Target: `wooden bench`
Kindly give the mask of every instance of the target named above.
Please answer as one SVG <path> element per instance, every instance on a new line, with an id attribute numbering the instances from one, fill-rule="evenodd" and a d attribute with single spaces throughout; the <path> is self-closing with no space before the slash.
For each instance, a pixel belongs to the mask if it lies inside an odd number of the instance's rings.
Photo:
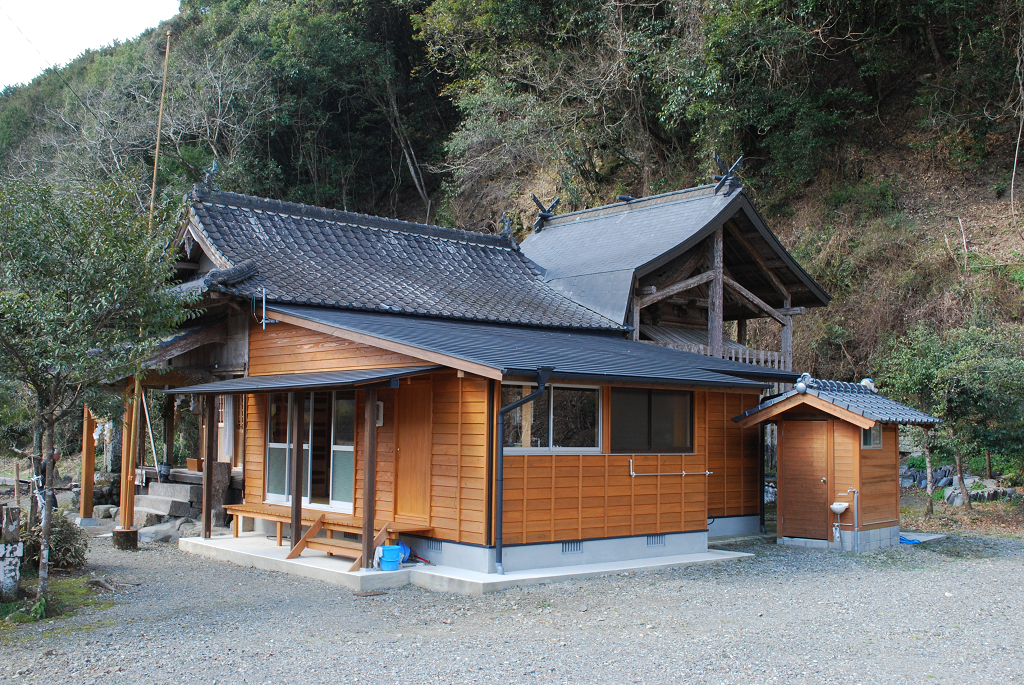
<path id="1" fill-rule="evenodd" d="M 357 516 L 311 509 L 301 509 L 301 524 L 308 529 L 286 558 L 292 559 L 298 557 L 306 548 L 326 552 L 330 555 L 355 559 L 350 570 L 357 570 L 362 565 L 362 545 L 360 541 L 333 537 L 336 532 L 361 535 L 363 530 L 363 519 Z M 283 525 L 291 522 L 291 507 L 286 505 L 264 504 L 225 505 L 225 510 L 233 516 L 233 534 L 238 537 L 241 517 L 275 521 L 278 547 L 283 544 Z M 429 534 L 433 528 L 422 524 L 374 520 L 375 536 L 373 542 L 373 550 L 383 544 L 393 544 L 401 533 Z M 315 537 L 322 531 L 326 531 L 327 538 Z"/>

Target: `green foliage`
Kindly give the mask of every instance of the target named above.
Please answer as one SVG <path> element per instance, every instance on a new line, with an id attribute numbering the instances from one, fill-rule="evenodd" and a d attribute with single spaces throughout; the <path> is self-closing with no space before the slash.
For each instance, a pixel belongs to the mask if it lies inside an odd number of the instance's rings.
<path id="1" fill-rule="evenodd" d="M 173 274 L 175 255 L 169 247 L 172 234 L 162 223 L 151 232 L 144 214 L 140 213 L 132 195 L 111 185 L 55 188 L 42 183 L 13 182 L 0 187 L 0 373 L 29 387 L 35 400 L 34 420 L 52 432 L 52 426 L 77 409 L 85 398 L 97 393 L 101 381 L 132 374 L 159 339 L 188 317 L 187 302 L 167 287 Z"/>
<path id="2" fill-rule="evenodd" d="M 944 420 L 939 445 L 970 457 L 988 450 L 1007 459 L 1018 469 L 1024 467 L 1024 329 L 1016 325 L 958 328 L 940 334 L 921 323 L 905 337 L 891 343 L 880 365 L 878 377 L 888 393 Z"/>
<path id="3" fill-rule="evenodd" d="M 907 462 L 908 467 L 917 470 L 922 470 L 926 468 L 926 462 L 925 457 L 921 456 L 919 457 L 910 457 Z"/>
<path id="4" fill-rule="evenodd" d="M 52 569 L 64 571 L 75 570 L 85 565 L 88 548 L 88 535 L 83 529 L 68 519 L 65 511 L 59 510 L 54 512 L 51 521 L 49 548 L 49 564 Z M 28 528 L 27 512 L 22 515 L 21 539 L 24 547 L 22 562 L 22 569 L 38 570 L 42 530 L 40 521 L 32 528 Z"/>

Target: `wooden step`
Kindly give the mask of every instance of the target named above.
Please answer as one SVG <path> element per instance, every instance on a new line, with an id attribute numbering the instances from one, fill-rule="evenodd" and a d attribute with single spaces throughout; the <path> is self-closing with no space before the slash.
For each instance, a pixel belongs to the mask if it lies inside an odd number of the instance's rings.
<path id="1" fill-rule="evenodd" d="M 327 552 L 329 554 L 343 556 L 350 558 L 354 558 L 360 554 L 362 550 L 362 543 L 354 540 L 322 538 L 313 538 L 308 541 L 306 546 L 310 549 Z"/>

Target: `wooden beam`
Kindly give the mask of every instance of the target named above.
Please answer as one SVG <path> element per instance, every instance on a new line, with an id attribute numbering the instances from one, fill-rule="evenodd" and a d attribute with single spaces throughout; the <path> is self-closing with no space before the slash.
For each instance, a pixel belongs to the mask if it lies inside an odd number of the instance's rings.
<path id="1" fill-rule="evenodd" d="M 227 341 L 227 323 L 220 323 L 212 326 L 183 335 L 177 339 L 157 348 L 152 356 L 145 362 L 145 366 L 153 366 L 183 354 L 206 344 L 223 343 Z"/>
<path id="2" fill-rule="evenodd" d="M 641 297 L 636 300 L 636 307 L 641 308 L 646 307 L 657 302 L 668 298 L 714 279 L 715 275 L 714 271 L 709 271 L 696 276 L 692 277 L 659 290 L 652 294 Z"/>
<path id="3" fill-rule="evenodd" d="M 864 429 L 868 429 L 875 425 L 875 421 L 840 407 L 809 393 L 794 395 L 743 419 L 737 422 L 738 427 L 747 428 L 767 420 L 800 405 L 807 405 L 840 419 Z"/>
<path id="4" fill-rule="evenodd" d="M 377 392 L 375 388 L 371 388 L 364 391 L 365 405 L 364 420 L 365 460 L 363 499 L 362 568 L 372 568 L 374 547 L 375 486 L 376 474 L 377 428 L 376 424 L 377 414 Z"/>
<path id="5" fill-rule="evenodd" d="M 678 268 L 665 273 L 661 283 L 656 285 L 659 288 L 664 288 L 690 276 L 702 260 L 707 259 L 707 251 L 706 244 L 702 244 L 695 251 L 687 261 Z"/>
<path id="6" fill-rule="evenodd" d="M 778 313 L 779 313 L 785 316 L 790 316 L 803 315 L 807 313 L 807 307 L 783 307 L 777 309 Z"/>
<path id="7" fill-rule="evenodd" d="M 323 527 L 325 520 L 326 514 L 321 514 L 307 530 L 305 534 L 298 541 L 294 541 L 294 535 L 292 548 L 285 559 L 293 559 L 299 557 L 308 544 L 310 540 L 316 536 Z"/>
<path id="8" fill-rule="evenodd" d="M 713 278 L 712 285 L 709 290 L 708 331 L 709 346 L 712 356 L 719 358 L 723 357 L 723 329 L 724 293 L 723 287 L 724 281 L 723 267 L 724 268 L 723 230 L 720 225 L 713 234 L 711 256 L 711 265 Z"/>
<path id="9" fill-rule="evenodd" d="M 164 405 L 164 453 L 163 458 L 165 464 L 173 465 L 173 458 L 175 427 L 175 402 L 172 396 L 166 394 Z"/>
<path id="10" fill-rule="evenodd" d="M 785 326 L 786 318 L 773 308 L 733 279 L 727 276 L 723 279 L 726 286 L 756 307 Z"/>
<path id="11" fill-rule="evenodd" d="M 784 370 L 788 371 L 792 371 L 793 344 L 793 333 L 792 316 L 785 315 L 781 335 L 781 352 L 783 356 L 783 362 Z M 790 308 L 792 302 L 788 297 L 784 302 L 785 308 Z"/>
<path id="12" fill-rule="evenodd" d="M 297 545 L 301 537 L 301 522 L 302 488 L 304 476 L 303 469 L 303 424 L 304 392 L 289 392 L 290 430 L 290 481 L 291 488 L 290 533 L 292 549 Z"/>
<path id="13" fill-rule="evenodd" d="M 776 290 L 784 299 L 791 297 L 788 290 L 776 275 L 772 272 L 763 259 L 750 242 L 737 230 L 730 225 L 730 231 L 734 238 L 744 247 L 745 247 L 761 270 Z"/>
<path id="14" fill-rule="evenodd" d="M 640 307 L 638 298 L 635 295 L 631 300 L 631 324 L 633 329 L 630 335 L 631 339 L 635 341 L 639 341 L 640 329 Z"/>
<path id="15" fill-rule="evenodd" d="M 203 467 L 203 488 L 202 511 L 201 534 L 202 538 L 212 538 L 213 476 L 213 464 L 217 457 L 217 442 L 216 435 L 217 427 L 216 404 L 214 395 L 205 395 L 206 439 Z"/>
<path id="16" fill-rule="evenodd" d="M 134 389 L 132 397 L 130 434 L 128 438 L 127 450 L 122 449 L 121 488 L 120 505 L 121 503 L 120 520 L 122 529 L 129 530 L 134 526 L 134 506 L 136 462 L 139 442 L 141 435 L 140 427 L 141 421 L 141 399 L 142 385 L 140 377 L 136 375 L 134 379 Z"/>
<path id="17" fill-rule="evenodd" d="M 273 311 L 273 318 L 281 322 L 287 323 L 311 330 L 316 330 L 340 338 L 370 345 L 383 349 L 408 355 L 419 359 L 436 363 L 477 375 L 498 380 L 502 379 L 501 370 L 476 363 L 377 337 L 307 320 L 278 311 Z"/>
<path id="18" fill-rule="evenodd" d="M 747 338 L 747 319 L 737 319 L 737 343 L 746 346 Z"/>
<path id="19" fill-rule="evenodd" d="M 79 514 L 82 519 L 93 519 L 93 501 L 95 470 L 95 440 L 94 433 L 96 426 L 96 422 L 89 409 L 84 407 L 83 425 L 82 466 L 80 484 L 80 509 Z M 15 486 L 20 488 L 20 483 Z"/>

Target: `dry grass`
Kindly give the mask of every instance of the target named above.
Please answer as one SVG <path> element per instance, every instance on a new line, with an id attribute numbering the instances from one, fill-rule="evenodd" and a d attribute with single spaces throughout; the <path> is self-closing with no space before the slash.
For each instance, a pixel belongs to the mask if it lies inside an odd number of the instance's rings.
<path id="1" fill-rule="evenodd" d="M 933 515 L 926 517 L 924 512 L 927 497 L 922 493 L 914 493 L 901 498 L 901 528 L 920 532 L 993 535 L 1019 538 L 1024 536 L 1024 502 L 1020 501 L 973 502 L 970 510 L 963 506 L 955 507 L 942 502 L 935 503 Z"/>

